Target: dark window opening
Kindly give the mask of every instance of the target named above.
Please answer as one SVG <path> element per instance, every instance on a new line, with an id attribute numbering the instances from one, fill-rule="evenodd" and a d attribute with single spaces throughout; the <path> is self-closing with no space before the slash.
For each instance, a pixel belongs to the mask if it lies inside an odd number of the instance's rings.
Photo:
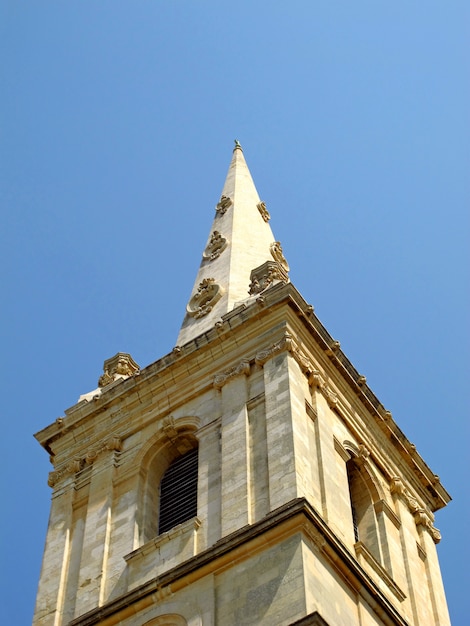
<path id="1" fill-rule="evenodd" d="M 198 470 L 198 449 L 196 448 L 173 461 L 164 474 L 160 486 L 159 534 L 166 532 L 175 526 L 197 515 L 197 492 Z"/>

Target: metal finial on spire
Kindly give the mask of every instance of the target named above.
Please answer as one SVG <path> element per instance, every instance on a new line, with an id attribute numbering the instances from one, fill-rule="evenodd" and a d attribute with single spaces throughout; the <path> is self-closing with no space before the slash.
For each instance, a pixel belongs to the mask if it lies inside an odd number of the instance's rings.
<path id="1" fill-rule="evenodd" d="M 238 148 L 242 150 L 241 144 L 240 143 L 238 139 L 235 139 L 234 142 L 235 142 L 235 146 L 234 150 Z"/>

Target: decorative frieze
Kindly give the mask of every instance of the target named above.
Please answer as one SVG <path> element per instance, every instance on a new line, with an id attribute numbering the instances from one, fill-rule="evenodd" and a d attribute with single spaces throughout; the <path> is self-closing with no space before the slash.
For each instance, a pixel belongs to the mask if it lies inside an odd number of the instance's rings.
<path id="1" fill-rule="evenodd" d="M 117 353 L 116 355 L 106 360 L 103 366 L 103 373 L 98 380 L 98 384 L 101 388 L 106 386 L 117 380 L 129 378 L 130 376 L 137 375 L 140 371 L 138 364 L 133 360 L 130 354 L 126 353 Z"/>
<path id="2" fill-rule="evenodd" d="M 222 297 L 223 291 L 222 287 L 216 283 L 214 278 L 205 278 L 199 285 L 197 290 L 190 300 L 187 306 L 187 311 L 189 315 L 196 318 L 200 318 L 206 315 L 212 310 L 214 306 L 220 299 Z"/>
<path id="3" fill-rule="evenodd" d="M 93 464 L 101 453 L 108 451 L 122 451 L 122 442 L 120 438 L 116 436 L 112 436 L 102 441 L 91 448 L 81 457 L 76 457 L 70 461 L 64 464 L 59 468 L 49 473 L 48 484 L 50 487 L 54 487 L 61 479 L 70 474 L 75 474 L 80 471 L 85 467 Z"/>
<path id="4" fill-rule="evenodd" d="M 259 203 L 258 202 L 257 207 L 262 217 L 265 222 L 269 222 L 270 219 L 270 215 L 266 207 L 265 201 L 264 203 L 263 201 Z"/>
<path id="5" fill-rule="evenodd" d="M 416 498 L 410 494 L 402 480 L 398 477 L 393 477 L 390 484 L 390 489 L 391 493 L 401 498 L 406 504 L 408 509 L 413 516 L 417 526 L 423 526 L 430 534 L 433 540 L 436 545 L 441 539 L 441 533 L 433 524 L 433 518 L 432 514 L 422 507 Z"/>
<path id="6" fill-rule="evenodd" d="M 242 375 L 248 376 L 250 373 L 250 361 L 245 359 L 237 365 L 222 373 L 215 376 L 213 384 L 216 389 L 222 388 L 229 380 Z"/>
<path id="7" fill-rule="evenodd" d="M 226 212 L 228 208 L 232 205 L 232 201 L 229 197 L 222 195 L 220 199 L 220 200 L 216 206 L 216 211 L 219 216 L 223 216 Z"/>
<path id="8" fill-rule="evenodd" d="M 219 231 L 215 230 L 212 234 L 208 244 L 205 249 L 203 254 L 203 258 L 212 261 L 219 257 L 222 252 L 224 251 L 228 244 L 227 239 L 222 236 Z"/>

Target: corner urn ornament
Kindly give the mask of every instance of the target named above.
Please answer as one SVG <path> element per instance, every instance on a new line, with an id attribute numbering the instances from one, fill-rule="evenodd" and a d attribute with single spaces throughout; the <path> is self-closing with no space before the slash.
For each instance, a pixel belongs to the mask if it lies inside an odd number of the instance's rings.
<path id="1" fill-rule="evenodd" d="M 132 358 L 130 354 L 126 353 L 117 353 L 117 354 L 104 362 L 103 369 L 104 373 L 100 377 L 98 383 L 100 388 L 104 387 L 119 379 L 125 379 L 139 373 L 140 369 L 136 362 Z"/>
<path id="2" fill-rule="evenodd" d="M 189 315 L 197 319 L 207 315 L 222 296 L 223 290 L 221 286 L 216 283 L 214 278 L 205 278 L 199 285 L 197 291 L 190 300 L 187 306 L 187 311 Z"/>

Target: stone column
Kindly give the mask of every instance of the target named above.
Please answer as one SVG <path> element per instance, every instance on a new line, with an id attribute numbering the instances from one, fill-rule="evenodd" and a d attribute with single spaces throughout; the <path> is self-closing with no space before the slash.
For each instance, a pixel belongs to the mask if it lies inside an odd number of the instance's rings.
<path id="1" fill-rule="evenodd" d="M 45 547 L 38 589 L 37 599 L 33 621 L 33 626 L 61 626 L 62 618 L 64 607 L 64 600 L 70 550 L 70 541 L 72 529 L 73 499 L 73 476 L 69 476 L 60 481 L 53 495 Z"/>

